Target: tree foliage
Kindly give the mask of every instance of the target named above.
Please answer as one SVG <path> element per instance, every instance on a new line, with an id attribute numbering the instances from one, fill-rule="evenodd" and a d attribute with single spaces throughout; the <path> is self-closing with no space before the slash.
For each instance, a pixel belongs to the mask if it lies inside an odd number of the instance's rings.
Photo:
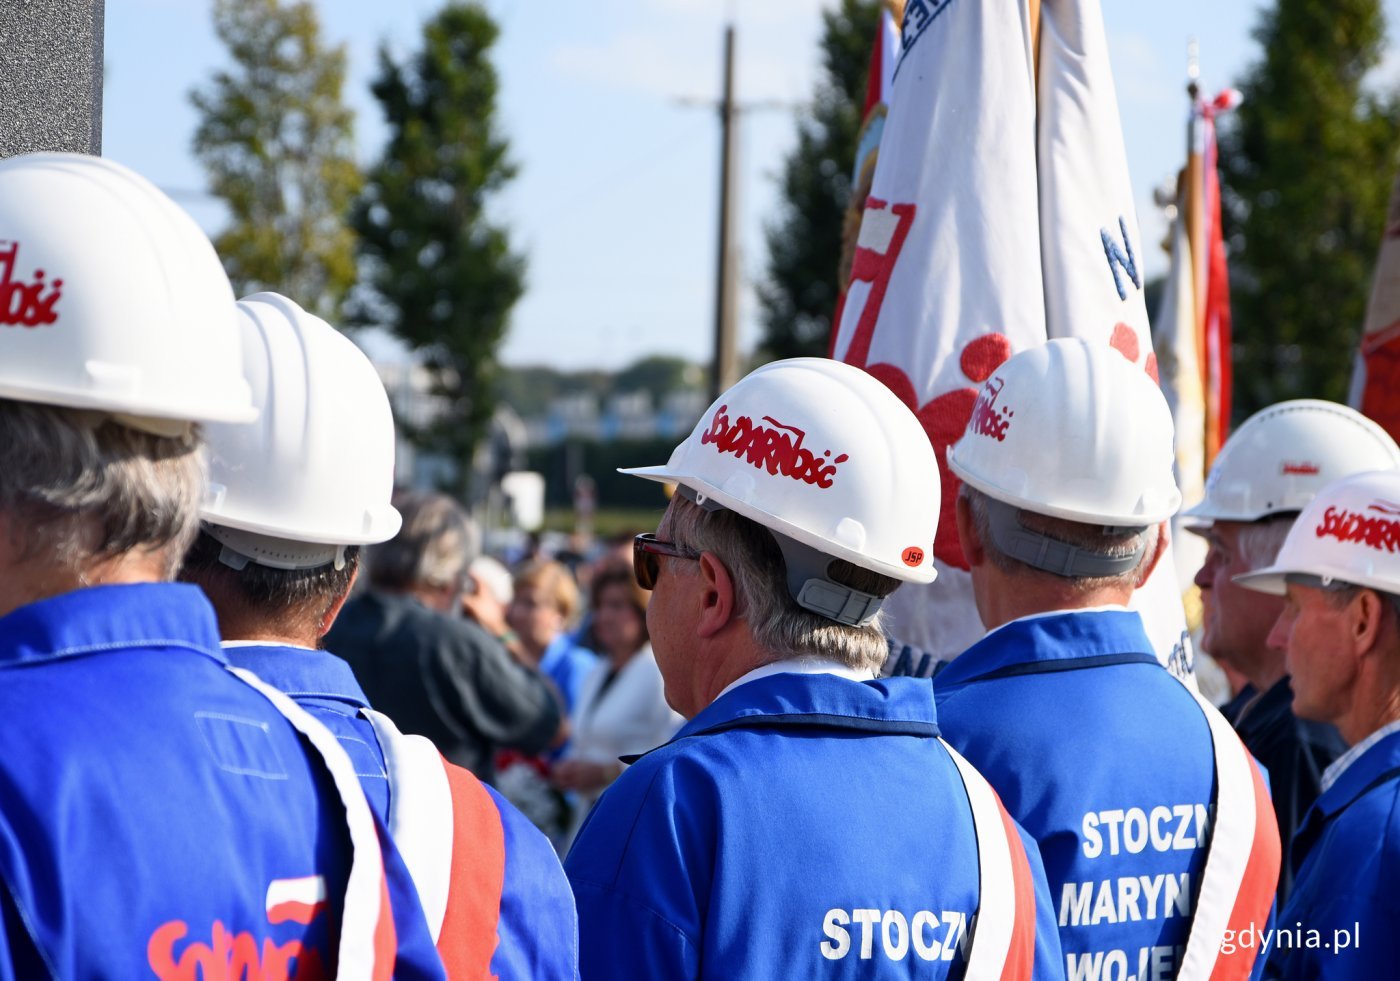
<path id="1" fill-rule="evenodd" d="M 190 94 L 201 118 L 194 139 L 194 151 L 208 173 L 213 193 L 227 204 L 232 223 L 214 242 L 239 295 L 266 289 L 282 292 L 325 318 L 337 320 L 341 301 L 355 278 L 354 237 L 345 220 L 361 184 L 353 153 L 353 114 L 341 101 L 346 65 L 344 46 L 324 47 L 313 3 L 273 0 L 216 0 L 213 10 L 215 31 L 233 59 L 233 69 L 217 71 L 208 85 Z"/>
<path id="2" fill-rule="evenodd" d="M 1306 396 L 1344 401 L 1364 313 L 1396 163 L 1400 106 L 1394 95 L 1367 91 L 1367 75 L 1381 59 L 1385 24 L 1378 0 L 1279 0 L 1261 15 L 1254 34 L 1264 51 L 1241 82 L 1244 104 L 1223 123 L 1220 158 L 1229 232 L 1237 419 L 1279 399 Z"/>
<path id="3" fill-rule="evenodd" d="M 841 253 L 843 221 L 850 195 L 850 176 L 856 153 L 870 57 L 879 23 L 880 0 L 841 0 L 835 9 L 823 13 L 822 71 L 812 103 L 798 121 L 797 145 L 784 164 L 781 177 L 781 207 L 777 219 L 767 227 L 768 267 L 766 279 L 758 289 L 762 332 L 760 360 L 825 354 L 839 289 L 837 270 Z"/>
<path id="4" fill-rule="evenodd" d="M 401 64 L 381 49 L 379 73 L 371 88 L 385 114 L 390 137 L 381 159 L 368 173 L 364 192 L 351 219 L 360 236 L 365 290 L 356 296 L 352 313 L 357 322 L 384 324 L 423 356 L 446 410 L 436 421 L 409 434 L 421 448 L 445 454 L 457 463 L 465 489 L 476 448 L 486 434 L 496 403 L 500 368 L 496 353 L 507 329 L 509 312 L 524 290 L 524 258 L 512 250 L 506 231 L 487 216 L 489 201 L 516 172 L 495 121 L 498 80 L 489 56 L 499 31 L 485 10 L 476 3 L 450 2 L 424 27 L 421 50 Z"/>

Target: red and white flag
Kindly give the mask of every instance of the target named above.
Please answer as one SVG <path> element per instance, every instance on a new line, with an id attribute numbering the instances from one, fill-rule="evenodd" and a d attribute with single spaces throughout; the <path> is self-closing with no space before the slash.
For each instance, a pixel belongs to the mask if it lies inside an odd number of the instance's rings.
<path id="1" fill-rule="evenodd" d="M 1392 188 L 1385 230 L 1380 247 L 1351 389 L 1350 404 L 1378 423 L 1393 437 L 1400 439 L 1400 173 Z"/>
<path id="2" fill-rule="evenodd" d="M 900 589 L 887 604 L 893 636 L 942 660 L 953 657 L 982 636 L 954 523 L 957 480 L 946 466 L 946 448 L 962 435 L 981 383 L 1011 354 L 1059 336 L 1081 336 L 1107 343 L 1156 376 L 1142 291 L 1141 249 L 1098 0 L 999 0 L 954 4 L 947 0 L 909 0 L 882 145 L 832 353 L 880 378 L 917 413 L 934 447 L 942 470 L 942 513 L 935 549 L 937 585 Z M 1137 598 L 1158 654 L 1180 676 L 1190 674 L 1184 615 L 1169 560 Z"/>
<path id="3" fill-rule="evenodd" d="M 1227 271 L 1221 222 L 1215 130 L 1215 116 L 1239 104 L 1239 93 L 1228 88 L 1209 101 L 1194 98 L 1189 122 L 1187 163 L 1178 177 L 1176 212 L 1170 229 L 1171 259 L 1167 281 L 1155 318 L 1155 344 L 1163 392 L 1172 411 L 1176 433 L 1176 476 L 1183 495 L 1183 511 L 1199 502 L 1204 494 L 1204 481 L 1210 465 L 1228 435 L 1231 402 L 1230 385 L 1230 315 Z M 1178 533 L 1178 584 L 1183 593 L 1192 591 L 1194 574 L 1204 560 L 1205 550 L 1203 539 Z"/>

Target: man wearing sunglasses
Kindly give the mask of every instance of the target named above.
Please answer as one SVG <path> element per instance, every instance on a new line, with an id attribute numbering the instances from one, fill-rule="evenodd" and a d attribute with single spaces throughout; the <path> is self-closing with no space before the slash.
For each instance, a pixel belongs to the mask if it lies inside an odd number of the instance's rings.
<path id="1" fill-rule="evenodd" d="M 907 977 L 913 960 L 921 976 L 1063 977 L 1050 900 L 1037 850 L 1002 809 L 986 782 L 939 739 L 931 688 L 925 679 L 874 677 L 888 650 L 879 621 L 880 604 L 903 581 L 930 582 L 939 479 L 933 451 L 915 416 L 881 384 L 859 369 L 821 359 L 796 359 L 763 366 L 723 394 L 665 465 L 626 472 L 679 485 L 655 535 L 640 535 L 634 546 L 635 575 L 652 592 L 646 620 L 670 705 L 690 720 L 668 744 L 634 759 L 590 815 L 565 863 L 580 909 L 581 974 L 584 980 L 621 977 L 781 979 L 827 975 L 849 959 L 869 978 Z"/>

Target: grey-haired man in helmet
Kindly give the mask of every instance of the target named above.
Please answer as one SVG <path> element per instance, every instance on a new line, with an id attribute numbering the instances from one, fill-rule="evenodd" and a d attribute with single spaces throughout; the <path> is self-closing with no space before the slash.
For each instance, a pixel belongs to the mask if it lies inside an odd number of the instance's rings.
<path id="1" fill-rule="evenodd" d="M 1327 723 L 1298 718 L 1292 710 L 1293 697 L 1282 650 L 1269 646 L 1268 635 L 1283 608 L 1283 598 L 1245 588 L 1233 578 L 1271 565 L 1299 512 L 1323 486 L 1347 474 L 1400 467 L 1400 449 L 1384 430 L 1351 408 L 1330 402 L 1308 399 L 1280 402 L 1253 415 L 1231 435 L 1212 466 L 1204 499 L 1184 514 L 1194 524 L 1188 527 L 1208 541 L 1206 559 L 1194 578 L 1204 602 L 1201 648 L 1248 679 L 1251 692 L 1232 721 L 1243 742 L 1269 772 L 1271 795 L 1284 845 L 1278 892 L 1280 903 L 1288 899 L 1296 869 L 1286 846 L 1319 793 L 1323 770 L 1346 749 L 1337 731 Z"/>
<path id="2" fill-rule="evenodd" d="M 869 978 L 976 976 L 1055 978 L 1063 973 L 1038 858 L 975 772 L 956 761 L 939 740 L 930 687 L 923 679 L 874 679 L 888 649 L 877 618 L 880 603 L 903 580 L 929 581 L 936 513 L 926 508 L 925 482 L 938 483 L 936 461 L 915 417 L 884 386 L 857 368 L 815 358 L 770 363 L 736 384 L 713 405 L 666 465 L 629 472 L 679 485 L 655 535 L 638 536 L 633 556 L 638 583 L 652 592 L 647 619 L 668 702 L 690 720 L 671 741 L 633 761 L 594 807 L 565 862 L 580 910 L 581 974 L 586 981 L 626 977 L 770 980 L 857 974 Z"/>
<path id="3" fill-rule="evenodd" d="M 213 249 L 193 221 L 148 182 L 110 161 L 68 154 L 31 154 L 0 161 L 0 268 L 13 295 L 40 299 L 41 318 L 0 328 L 0 969 L 2 977 L 39 978 L 245 976 L 441 976 L 441 964 L 398 962 L 384 867 L 391 855 L 355 782 L 353 766 L 328 732 L 276 693 L 229 671 L 211 607 L 196 587 L 170 582 L 196 529 L 206 473 L 196 423 L 249 421 L 255 414 L 242 370 L 231 288 Z"/>
<path id="4" fill-rule="evenodd" d="M 1164 553 L 1167 523 L 1181 501 L 1173 476 L 1171 415 L 1155 383 L 1110 347 L 1066 338 L 1018 353 L 994 371 L 978 397 L 967 431 L 949 453 L 949 464 L 963 482 L 956 519 L 979 613 L 989 633 L 934 676 L 939 711 L 949 741 L 988 776 L 1009 810 L 1039 842 L 1056 910 L 1067 975 L 1192 976 L 1216 963 L 1242 977 L 1257 952 L 1224 944 L 1227 924 L 1267 924 L 1280 846 L 1260 773 L 1224 720 L 1161 666 L 1131 601 Z"/>
<path id="5" fill-rule="evenodd" d="M 1265 976 L 1296 981 L 1315 978 L 1366 979 L 1392 976 L 1400 956 L 1400 883 L 1394 872 L 1400 865 L 1400 470 L 1356 474 L 1325 486 L 1299 515 L 1272 566 L 1241 576 L 1241 584 L 1283 598 L 1282 610 L 1268 641 L 1283 652 L 1298 716 L 1335 725 L 1350 748 L 1324 771 L 1319 797 L 1303 819 L 1291 844 L 1298 875 L 1272 940 Z"/>

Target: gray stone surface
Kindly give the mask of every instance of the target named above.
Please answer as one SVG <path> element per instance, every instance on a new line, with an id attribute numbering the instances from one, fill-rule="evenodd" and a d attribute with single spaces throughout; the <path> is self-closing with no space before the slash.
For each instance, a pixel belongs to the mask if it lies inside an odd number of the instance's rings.
<path id="1" fill-rule="evenodd" d="M 103 69 L 104 0 L 0 0 L 0 158 L 34 150 L 58 150 L 101 154 Z"/>

